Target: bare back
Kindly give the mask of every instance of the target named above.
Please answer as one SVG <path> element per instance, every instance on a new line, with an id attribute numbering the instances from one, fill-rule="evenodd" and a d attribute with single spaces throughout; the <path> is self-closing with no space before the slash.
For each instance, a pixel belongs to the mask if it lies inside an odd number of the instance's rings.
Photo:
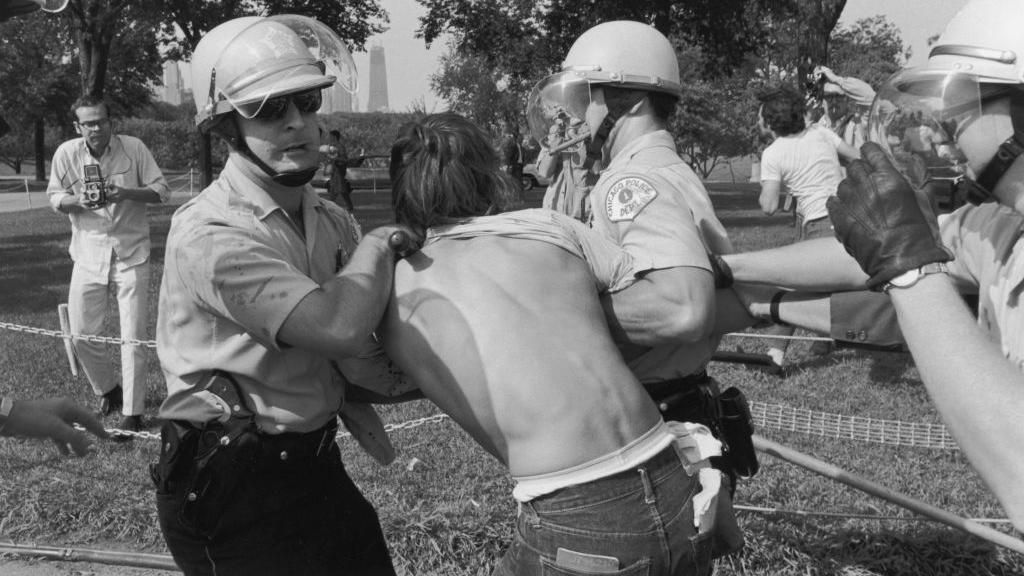
<path id="1" fill-rule="evenodd" d="M 617 450 L 653 427 L 660 418 L 656 408 L 623 362 L 609 334 L 590 267 L 583 259 L 562 248 L 540 241 L 485 235 L 468 239 L 439 239 L 397 266 L 393 299 L 384 321 L 386 349 L 393 360 L 420 386 L 424 393 L 472 435 L 486 449 L 509 466 L 512 475 L 521 476 L 555 472 Z"/>

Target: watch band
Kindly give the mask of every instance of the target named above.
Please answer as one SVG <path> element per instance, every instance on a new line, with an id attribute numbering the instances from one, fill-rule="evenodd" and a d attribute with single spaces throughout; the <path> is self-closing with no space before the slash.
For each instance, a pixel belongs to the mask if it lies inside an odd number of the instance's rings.
<path id="1" fill-rule="evenodd" d="M 913 286 L 923 277 L 931 274 L 942 273 L 947 273 L 948 270 L 945 262 L 933 262 L 922 266 L 918 268 L 909 270 L 899 275 L 888 282 L 882 285 L 882 292 L 888 294 L 892 288 L 907 288 Z"/>

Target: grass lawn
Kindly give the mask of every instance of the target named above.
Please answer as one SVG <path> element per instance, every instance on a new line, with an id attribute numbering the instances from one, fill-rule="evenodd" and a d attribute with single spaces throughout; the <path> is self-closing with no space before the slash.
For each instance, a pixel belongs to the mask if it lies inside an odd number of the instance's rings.
<path id="1" fill-rule="evenodd" d="M 747 536 L 746 550 L 718 563 L 717 575 L 1004 575 L 1024 573 L 1024 558 L 962 532 L 918 518 L 903 509 L 763 454 L 761 472 L 738 488 L 736 501 L 745 506 L 805 513 L 742 511 L 738 514 Z M 486 575 L 508 542 L 515 509 L 510 496 L 511 484 L 503 469 L 448 419 L 401 428 L 391 433 L 399 459 L 387 469 L 374 464 L 351 440 L 340 440 L 349 472 L 379 512 L 400 574 Z M 155 459 L 159 442 L 142 439 L 127 443 L 103 442 L 95 455 L 81 459 L 60 458 L 48 443 L 0 438 L 0 540 L 54 546 L 166 553 L 157 523 L 147 464 Z M 710 370 L 723 386 L 740 385 L 752 400 L 834 413 L 910 422 L 939 422 L 908 355 L 841 350 L 825 358 L 811 357 L 806 341 L 790 346 L 791 359 L 797 364 L 784 379 L 743 364 L 712 363 Z M 760 434 L 963 517 L 1000 519 L 1005 515 L 958 451 L 891 446 L 763 429 Z M 0 322 L 58 330 L 57 305 L 65 300 L 72 266 L 66 251 L 71 229 L 65 217 L 40 209 L 0 215 Z M 0 394 L 24 398 L 66 395 L 92 407 L 96 403 L 84 378 L 71 377 L 60 339 L 0 328 Z M 789 217 L 764 217 L 757 208 L 756 193 L 748 184 L 712 185 L 712 199 L 739 250 L 790 242 L 793 232 Z M 164 243 L 173 206 L 152 208 L 155 273 L 151 283 L 151 326 L 154 320 Z M 358 191 L 355 197 L 358 217 L 366 229 L 387 220 L 387 192 Z M 413 423 L 440 412 L 427 401 L 383 408 L 387 423 Z M 150 354 L 149 431 L 157 432 L 160 424 L 153 418 L 164 391 L 154 352 Z M 722 349 L 765 350 L 763 340 L 726 338 Z M 528 201 L 536 206 L 543 190 L 533 190 Z M 107 334 L 117 335 L 116 322 L 111 318 Z"/>

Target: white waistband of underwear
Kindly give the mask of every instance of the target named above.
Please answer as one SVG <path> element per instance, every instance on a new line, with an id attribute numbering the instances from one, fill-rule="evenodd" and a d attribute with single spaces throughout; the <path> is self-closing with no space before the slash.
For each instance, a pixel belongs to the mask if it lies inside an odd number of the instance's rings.
<path id="1" fill-rule="evenodd" d="M 676 438 L 664 421 L 660 421 L 654 427 L 622 448 L 594 459 L 557 472 L 513 478 L 516 482 L 512 495 L 518 502 L 526 502 L 566 487 L 588 483 L 636 467 L 652 458 L 672 443 Z"/>

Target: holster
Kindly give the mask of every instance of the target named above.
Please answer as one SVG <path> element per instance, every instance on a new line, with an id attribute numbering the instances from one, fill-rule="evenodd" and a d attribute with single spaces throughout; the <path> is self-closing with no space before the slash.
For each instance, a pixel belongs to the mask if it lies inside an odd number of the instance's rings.
<path id="1" fill-rule="evenodd" d="M 693 422 L 707 426 L 723 444 L 723 456 L 712 458 L 712 465 L 728 475 L 734 487 L 736 477 L 748 478 L 756 474 L 759 466 L 752 442 L 753 426 L 746 398 L 738 388 L 731 387 L 720 394 L 716 381 L 702 372 L 685 378 L 645 384 L 645 388 L 654 400 L 666 421 Z"/>
<path id="2" fill-rule="evenodd" d="M 161 430 L 162 448 L 160 461 L 151 467 L 151 474 L 158 491 L 164 493 L 173 492 L 183 494 L 178 519 L 185 526 L 208 535 L 213 531 L 240 480 L 250 472 L 259 441 L 253 413 L 248 407 L 236 382 L 227 372 L 214 371 L 201 389 L 215 394 L 231 408 L 231 415 L 224 421 L 212 421 L 197 427 L 185 422 L 168 421 Z M 179 485 L 184 490 L 174 490 Z"/>

